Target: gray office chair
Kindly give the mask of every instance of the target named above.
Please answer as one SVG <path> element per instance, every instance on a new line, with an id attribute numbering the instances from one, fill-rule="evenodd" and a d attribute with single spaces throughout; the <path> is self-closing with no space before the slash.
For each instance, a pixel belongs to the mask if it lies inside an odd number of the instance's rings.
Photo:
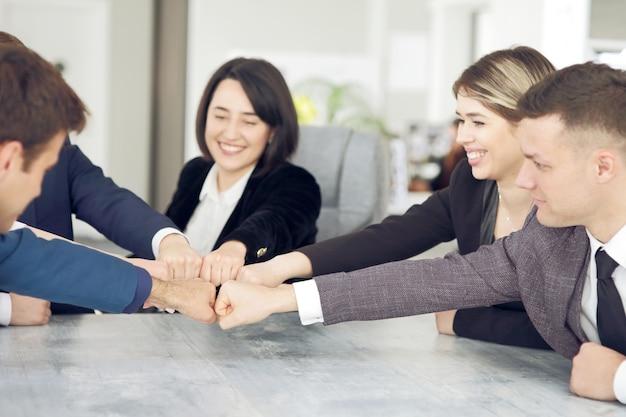
<path id="1" fill-rule="evenodd" d="M 386 143 L 376 134 L 356 131 L 348 128 L 332 126 L 301 126 L 298 150 L 292 159 L 294 163 L 307 169 L 316 179 L 321 189 L 322 201 L 321 212 L 317 222 L 318 232 L 316 238 L 317 242 L 358 230 L 369 224 L 379 222 L 386 214 L 390 184 L 389 171 L 389 157 Z"/>

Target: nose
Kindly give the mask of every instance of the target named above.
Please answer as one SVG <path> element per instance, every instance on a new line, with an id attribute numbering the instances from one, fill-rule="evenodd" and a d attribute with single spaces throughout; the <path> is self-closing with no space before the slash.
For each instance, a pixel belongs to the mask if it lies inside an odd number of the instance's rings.
<path id="1" fill-rule="evenodd" d="M 227 122 L 229 123 L 225 126 L 224 133 L 224 137 L 229 140 L 234 140 L 238 138 L 239 133 L 237 120 L 234 119 L 236 118 L 232 118 Z"/>
<path id="2" fill-rule="evenodd" d="M 459 123 L 455 140 L 458 144 L 462 146 L 470 143 L 474 140 L 472 135 L 471 134 L 469 127 L 466 126 L 465 123 Z"/>
<path id="3" fill-rule="evenodd" d="M 523 189 L 531 190 L 535 188 L 535 182 L 533 178 L 532 171 L 532 161 L 529 159 L 525 159 L 520 170 L 516 179 L 515 184 L 519 187 Z"/>

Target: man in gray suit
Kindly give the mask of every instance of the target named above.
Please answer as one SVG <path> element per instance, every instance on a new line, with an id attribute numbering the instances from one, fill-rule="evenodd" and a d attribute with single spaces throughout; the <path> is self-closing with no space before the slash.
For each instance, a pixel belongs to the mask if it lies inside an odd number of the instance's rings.
<path id="1" fill-rule="evenodd" d="M 574 360 L 570 384 L 573 393 L 593 399 L 626 401 L 626 350 L 608 342 L 612 338 L 626 338 L 626 326 L 604 330 L 604 323 L 612 324 L 618 320 L 598 320 L 600 310 L 609 305 L 600 296 L 599 276 L 596 272 L 595 252 L 606 252 L 619 264 L 612 274 L 617 302 L 613 303 L 625 321 L 622 299 L 626 299 L 626 150 L 626 73 L 601 64 L 585 63 L 562 69 L 529 90 L 518 105 L 525 116 L 519 126 L 520 144 L 526 160 L 517 180 L 517 185 L 532 192 L 536 206 L 528 217 L 524 229 L 466 256 L 451 253 L 443 259 L 394 262 L 348 273 L 339 273 L 316 277 L 310 281 L 270 288 L 239 282 L 226 282 L 215 305 L 222 329 L 261 320 L 272 313 L 299 310 L 303 324 L 318 322 L 329 324 L 354 320 L 376 320 L 460 308 L 467 308 L 522 300 L 534 325 L 554 350 Z"/>

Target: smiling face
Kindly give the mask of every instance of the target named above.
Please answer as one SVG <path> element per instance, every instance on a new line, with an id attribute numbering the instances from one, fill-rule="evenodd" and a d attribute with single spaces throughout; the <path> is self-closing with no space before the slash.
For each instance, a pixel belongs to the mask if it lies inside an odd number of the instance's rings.
<path id="1" fill-rule="evenodd" d="M 464 147 L 467 155 L 468 161 L 472 168 L 472 173 L 475 178 L 496 180 L 499 184 L 513 183 L 523 162 L 523 156 L 520 150 L 519 141 L 515 136 L 516 128 L 504 118 L 487 108 L 478 100 L 459 94 L 457 98 L 456 112 L 460 122 L 458 128 L 457 143 Z"/>
<path id="2" fill-rule="evenodd" d="M 593 163 L 593 153 L 588 155 L 583 151 L 576 151 L 570 146 L 566 146 L 567 140 L 566 135 L 571 134 L 565 131 L 563 124 L 558 116 L 553 115 L 534 119 L 523 120 L 520 125 L 521 150 L 526 158 L 516 182 L 519 187 L 530 190 L 538 209 L 537 216 L 541 224 L 552 227 L 560 227 L 578 225 L 591 225 L 590 220 L 597 212 L 597 205 L 601 199 L 597 198 L 595 167 Z"/>
<path id="3" fill-rule="evenodd" d="M 218 179 L 221 190 L 226 189 L 232 185 L 255 165 L 261 157 L 266 147 L 272 132 L 270 126 L 259 118 L 240 83 L 231 79 L 224 79 L 218 85 L 208 106 L 205 133 L 205 141 L 211 155 L 218 167 Z"/>

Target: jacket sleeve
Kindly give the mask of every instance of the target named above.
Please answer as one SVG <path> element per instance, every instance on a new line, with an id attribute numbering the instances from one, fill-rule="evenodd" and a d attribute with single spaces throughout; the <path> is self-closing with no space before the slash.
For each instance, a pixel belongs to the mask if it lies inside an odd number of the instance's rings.
<path id="1" fill-rule="evenodd" d="M 130 191 L 116 185 L 110 178 L 106 177 L 101 169 L 93 164 L 76 146 L 72 145 L 69 163 L 70 170 L 68 179 L 71 183 L 71 197 L 72 211 L 80 219 L 85 221 L 113 242 L 141 257 L 150 259 L 154 258 L 151 245 L 153 236 L 161 229 L 167 227 L 177 228 L 170 219 L 153 209 L 140 198 Z"/>
<path id="2" fill-rule="evenodd" d="M 136 299 L 140 276 L 144 271 L 122 260 L 85 247 L 60 240 L 47 241 L 38 238 L 27 228 L 0 235 L 0 286 L 4 290 L 57 302 L 64 303 L 116 313 L 123 312 L 129 305 L 145 301 Z"/>
<path id="3" fill-rule="evenodd" d="M 216 247 L 228 240 L 239 240 L 247 246 L 246 264 L 267 260 L 279 254 L 293 250 L 305 244 L 313 243 L 316 232 L 316 222 L 321 206 L 321 195 L 319 187 L 313 176 L 303 168 L 291 164 L 285 163 L 257 182 L 251 178 L 238 205 L 223 230 L 231 230 L 219 237 Z M 232 229 L 232 224 L 238 225 Z"/>
<path id="4" fill-rule="evenodd" d="M 456 235 L 451 212 L 451 187 L 433 193 L 423 204 L 413 205 L 402 215 L 389 216 L 380 223 L 368 226 L 360 231 L 330 239 L 297 249 L 310 259 L 313 267 L 313 275 L 319 275 L 342 271 L 347 272 L 379 264 L 406 259 L 423 252 L 441 243 L 455 239 Z"/>

